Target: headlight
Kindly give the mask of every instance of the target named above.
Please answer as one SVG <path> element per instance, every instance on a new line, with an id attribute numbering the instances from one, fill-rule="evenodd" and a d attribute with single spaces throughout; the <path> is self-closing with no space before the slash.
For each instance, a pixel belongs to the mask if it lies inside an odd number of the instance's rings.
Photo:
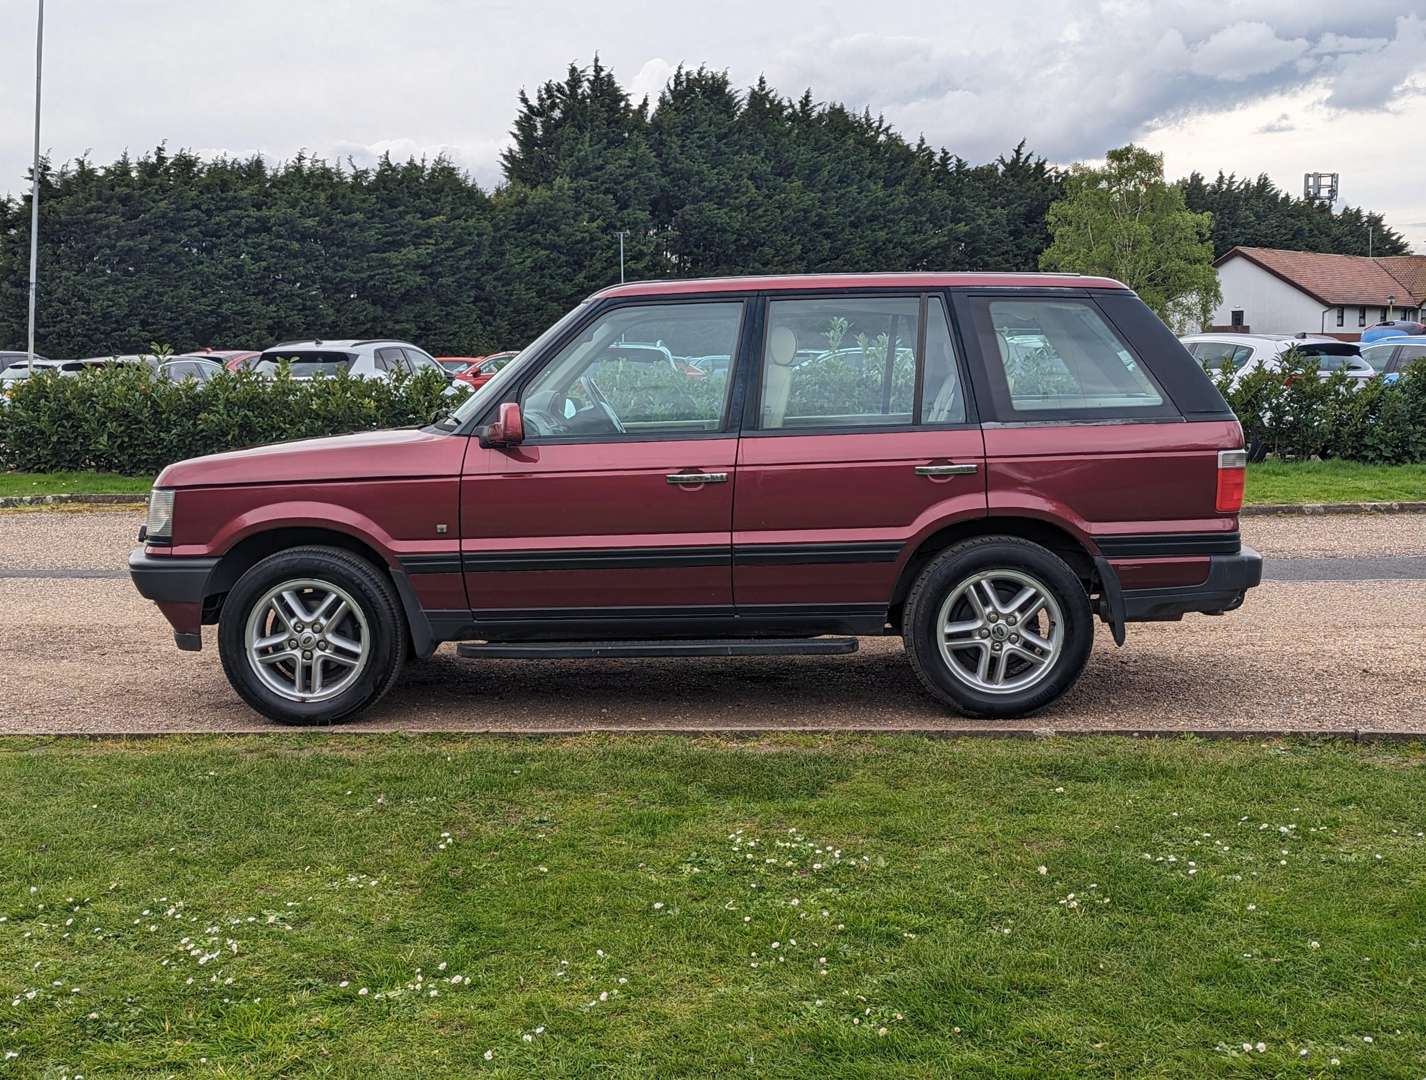
<path id="1" fill-rule="evenodd" d="M 172 535 L 174 500 L 175 494 L 174 490 L 153 488 L 150 495 L 145 530 L 145 539 L 147 543 L 165 545 L 171 543 Z"/>

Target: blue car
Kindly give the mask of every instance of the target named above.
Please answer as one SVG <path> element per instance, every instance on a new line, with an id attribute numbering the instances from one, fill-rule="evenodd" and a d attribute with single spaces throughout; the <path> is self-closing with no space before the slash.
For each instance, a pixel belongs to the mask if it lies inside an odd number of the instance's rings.
<path id="1" fill-rule="evenodd" d="M 1420 322 L 1404 320 L 1390 320 L 1373 325 L 1360 334 L 1360 344 L 1364 347 L 1368 344 L 1403 336 L 1421 335 L 1426 334 L 1426 325 Z"/>
<path id="2" fill-rule="evenodd" d="M 1426 359 L 1426 335 L 1408 335 L 1402 334 L 1362 343 L 1360 351 L 1361 357 L 1388 383 L 1395 383 L 1415 361 Z"/>

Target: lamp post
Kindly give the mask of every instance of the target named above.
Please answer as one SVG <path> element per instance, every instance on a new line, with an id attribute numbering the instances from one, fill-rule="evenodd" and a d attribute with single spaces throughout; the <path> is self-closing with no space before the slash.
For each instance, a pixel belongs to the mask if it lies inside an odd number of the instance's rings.
<path id="1" fill-rule="evenodd" d="M 1396 298 L 1394 294 L 1390 294 L 1387 298 L 1388 302 L 1386 318 L 1386 321 L 1391 321 L 1394 317 L 1394 303 Z"/>
<path id="2" fill-rule="evenodd" d="M 36 47 L 36 72 L 34 146 L 32 172 L 32 201 L 28 307 L 28 373 L 33 374 L 35 358 L 35 325 L 39 215 L 38 211 L 40 168 L 40 129 L 43 41 L 44 0 L 38 0 Z"/>

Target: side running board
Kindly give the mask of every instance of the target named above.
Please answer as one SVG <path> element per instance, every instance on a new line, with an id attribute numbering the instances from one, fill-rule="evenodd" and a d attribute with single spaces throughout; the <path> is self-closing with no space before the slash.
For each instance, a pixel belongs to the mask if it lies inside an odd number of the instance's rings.
<path id="1" fill-rule="evenodd" d="M 579 659 L 645 657 L 718 657 L 842 654 L 857 652 L 858 643 L 855 638 L 818 637 L 799 639 L 740 639 L 494 643 L 464 643 L 457 646 L 457 656 L 476 659 Z"/>

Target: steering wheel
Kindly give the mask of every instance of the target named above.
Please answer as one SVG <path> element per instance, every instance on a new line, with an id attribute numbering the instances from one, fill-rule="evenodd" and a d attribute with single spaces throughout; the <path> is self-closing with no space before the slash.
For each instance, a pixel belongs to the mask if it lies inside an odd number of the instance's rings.
<path id="1" fill-rule="evenodd" d="M 522 418 L 527 435 L 542 436 L 553 436 L 562 432 L 564 426 L 548 413 L 538 409 L 525 409 L 522 413 Z"/>

